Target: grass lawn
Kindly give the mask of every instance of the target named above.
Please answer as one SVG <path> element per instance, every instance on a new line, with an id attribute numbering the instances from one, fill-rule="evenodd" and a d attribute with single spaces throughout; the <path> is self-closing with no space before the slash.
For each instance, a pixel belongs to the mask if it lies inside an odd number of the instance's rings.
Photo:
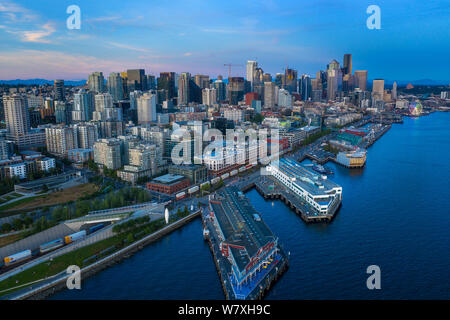
<path id="1" fill-rule="evenodd" d="M 94 184 L 90 183 L 86 183 L 73 187 L 69 188 L 43 195 L 22 199 L 16 201 L 12 203 L 6 205 L 0 206 L 0 211 L 25 209 L 56 205 L 79 199 L 81 197 L 89 195 L 94 193 L 98 190 L 98 186 Z"/>

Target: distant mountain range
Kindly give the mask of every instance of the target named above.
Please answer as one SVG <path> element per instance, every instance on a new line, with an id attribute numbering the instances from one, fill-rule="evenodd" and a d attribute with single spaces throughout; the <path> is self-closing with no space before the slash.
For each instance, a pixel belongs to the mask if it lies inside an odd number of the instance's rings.
<path id="1" fill-rule="evenodd" d="M 15 80 L 0 80 L 0 84 L 15 85 L 38 85 L 49 84 L 53 86 L 54 80 L 39 79 L 17 79 Z M 450 80 L 443 80 L 423 79 L 411 81 L 405 80 L 396 80 L 398 86 L 405 86 L 410 83 L 414 86 L 419 85 L 428 85 L 432 86 L 443 85 L 450 85 Z M 86 80 L 64 80 L 66 85 L 77 86 L 81 86 L 86 84 Z M 394 80 L 390 80 L 386 79 L 384 84 L 389 87 L 393 84 Z M 368 79 L 369 87 L 370 87 L 373 79 Z M 227 82 L 228 79 L 224 79 L 224 82 Z"/>
<path id="2" fill-rule="evenodd" d="M 398 87 L 399 86 L 405 86 L 411 83 L 413 86 L 422 85 L 438 86 L 439 85 L 450 85 L 450 80 L 441 80 L 423 79 L 410 81 L 406 80 L 392 80 L 385 79 L 385 85 L 388 86 L 392 86 L 394 82 L 394 81 L 397 82 Z M 373 80 L 368 80 L 370 85 L 371 85 L 372 81 Z"/>
<path id="3" fill-rule="evenodd" d="M 37 79 L 18 79 L 14 80 L 0 80 L 0 84 L 13 85 L 41 85 L 48 84 L 53 85 L 54 81 L 55 80 Z M 84 85 L 86 84 L 86 80 L 64 80 L 65 84 L 65 85 L 78 86 Z"/>

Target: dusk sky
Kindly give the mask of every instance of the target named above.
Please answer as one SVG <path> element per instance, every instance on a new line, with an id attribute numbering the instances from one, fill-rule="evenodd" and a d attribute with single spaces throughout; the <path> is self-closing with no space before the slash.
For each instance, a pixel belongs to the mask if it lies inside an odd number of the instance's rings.
<path id="1" fill-rule="evenodd" d="M 264 71 L 274 75 L 288 66 L 306 74 L 314 75 L 334 58 L 342 63 L 344 53 L 353 53 L 353 70 L 369 70 L 369 79 L 382 78 L 393 80 L 450 80 L 450 1 L 396 1 L 362 0 L 342 1 L 314 0 L 276 1 L 265 0 L 235 1 L 160 1 L 146 0 L 132 1 L 116 0 L 102 1 L 70 0 L 8 1 L 0 0 L 0 80 L 37 78 L 74 80 L 85 79 L 92 71 L 103 71 L 105 77 L 111 72 L 119 72 L 131 68 L 144 68 L 146 72 L 157 75 L 162 71 L 186 72 L 228 76 L 228 70 L 224 63 L 240 64 L 232 69 L 232 76 L 245 76 L 245 61 L 256 59 Z M 369 5 L 378 5 L 381 9 L 381 30 L 369 30 L 366 26 L 367 15 L 366 10 Z M 81 30 L 68 30 L 66 8 L 73 3 L 81 8 Z"/>

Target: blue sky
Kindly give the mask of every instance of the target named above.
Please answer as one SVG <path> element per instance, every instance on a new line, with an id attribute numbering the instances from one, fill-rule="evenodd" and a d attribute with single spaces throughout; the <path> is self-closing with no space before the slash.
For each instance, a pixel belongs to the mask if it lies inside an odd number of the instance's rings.
<path id="1" fill-rule="evenodd" d="M 354 0 L 350 1 L 304 0 L 199 1 L 144 1 L 42 0 L 38 1 L 0 0 L 0 79 L 43 78 L 86 79 L 89 72 L 102 71 L 106 74 L 131 68 L 144 68 L 148 73 L 157 74 L 162 71 L 201 73 L 215 77 L 219 74 L 229 75 L 224 63 L 240 65 L 232 69 L 233 76 L 245 75 L 245 61 L 256 59 L 265 72 L 273 74 L 280 72 L 287 66 L 297 69 L 299 73 L 314 74 L 334 58 L 342 63 L 344 53 L 353 53 L 353 70 L 369 70 L 369 78 L 383 78 L 391 80 L 414 80 L 421 79 L 450 80 L 450 1 L 404 1 Z M 66 8 L 74 3 L 81 8 L 81 30 L 66 29 Z M 366 27 L 367 7 L 374 4 L 381 8 L 381 30 L 370 30 Z"/>

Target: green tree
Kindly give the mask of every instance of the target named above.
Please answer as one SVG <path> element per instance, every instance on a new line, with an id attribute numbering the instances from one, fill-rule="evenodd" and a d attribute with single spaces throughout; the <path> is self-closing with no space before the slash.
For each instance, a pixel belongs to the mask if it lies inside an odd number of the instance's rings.
<path id="1" fill-rule="evenodd" d="M 10 223 L 6 223 L 2 224 L 1 228 L 1 232 L 6 233 L 6 232 L 10 232 L 12 229 L 12 227 Z"/>

